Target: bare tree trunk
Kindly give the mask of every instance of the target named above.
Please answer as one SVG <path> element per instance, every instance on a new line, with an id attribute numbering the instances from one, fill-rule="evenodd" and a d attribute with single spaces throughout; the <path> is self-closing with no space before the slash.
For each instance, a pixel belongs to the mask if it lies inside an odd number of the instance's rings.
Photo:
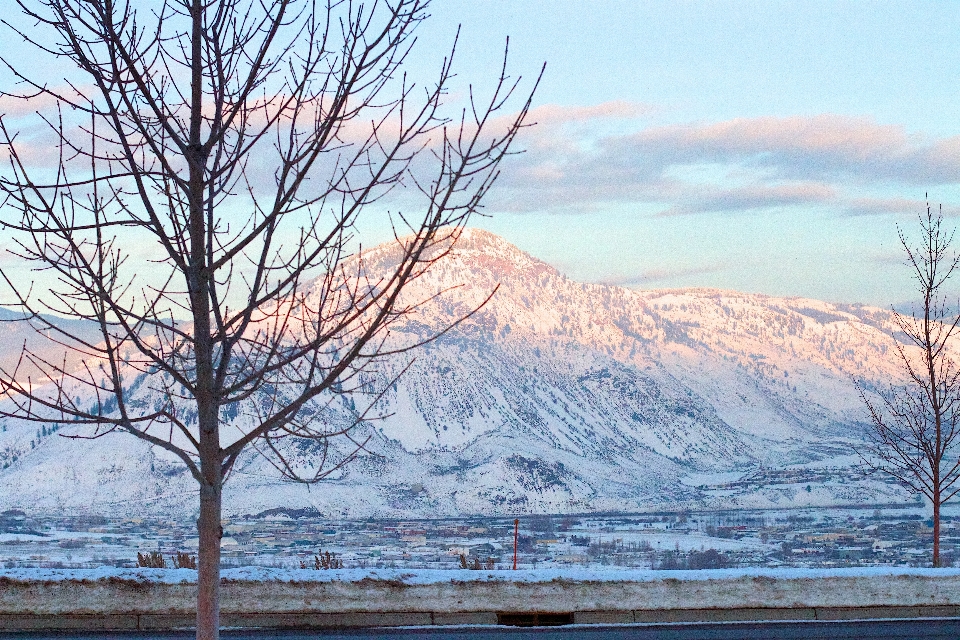
<path id="1" fill-rule="evenodd" d="M 198 640 L 219 640 L 219 596 L 221 543 L 223 532 L 221 524 L 223 475 L 219 433 L 219 412 L 217 404 L 211 400 L 211 391 L 207 385 L 199 383 L 197 399 L 200 427 L 199 454 L 203 479 L 200 488 L 200 512 L 198 521 L 199 547 L 197 622 L 196 635 Z M 198 380 L 212 380 L 212 367 L 206 364 L 210 355 L 210 340 L 197 339 Z"/>
<path id="2" fill-rule="evenodd" d="M 0 27 L 79 72 L 88 81 L 32 79 L 1 55 L 0 64 L 25 87 L 20 94 L 1 93 L 34 109 L 40 95 L 53 101 L 56 115 L 36 114 L 57 139 L 60 156 L 52 185 L 29 177 L 36 168 L 18 152 L 17 135 L 0 114 L 0 144 L 7 153 L 0 169 L 0 226 L 25 253 L 19 257 L 61 275 L 60 286 L 37 297 L 0 268 L 0 279 L 39 333 L 90 360 L 86 369 L 71 370 L 24 350 L 20 361 L 37 365 L 48 386 L 23 383 L 17 371 L 0 371 L 0 393 L 15 401 L 0 407 L 0 415 L 42 423 L 74 421 L 77 438 L 98 438 L 115 430 L 130 434 L 179 458 L 200 486 L 197 638 L 213 640 L 219 636 L 219 578 L 223 481 L 246 447 L 257 448 L 287 479 L 316 483 L 364 449 L 348 432 L 368 418 L 380 396 L 366 382 L 381 361 L 433 339 L 386 343 L 391 327 L 426 303 L 403 301 L 401 293 L 447 254 L 499 175 L 499 165 L 524 125 L 539 76 L 517 113 L 504 119 L 520 83 L 506 72 L 507 51 L 488 103 L 478 103 L 471 88 L 467 107 L 445 116 L 456 38 L 434 81 L 413 84 L 404 69 L 417 25 L 427 19 L 429 0 L 393 0 L 373 3 L 305 0 L 176 0 L 159 4 L 94 0 L 33 0 L 14 4 L 56 39 L 34 36 L 3 20 Z M 399 260 L 383 276 L 368 273 L 353 231 L 364 212 L 398 187 L 419 198 L 415 216 L 391 217 Z M 353 392 L 372 399 L 361 415 L 328 420 L 315 410 L 333 397 Z M 91 342 L 45 320 L 43 312 L 96 322 L 102 338 Z M 303 467 L 284 456 L 291 442 L 322 442 L 323 459 Z M 126 243 L 155 237 L 160 259 L 127 261 Z M 326 442 L 344 436 L 350 451 L 328 460 Z M 221 434 L 221 409 L 242 417 Z M 450 329 L 477 309 L 451 319 Z M 161 402 L 131 402 L 136 395 Z"/>
<path id="3" fill-rule="evenodd" d="M 932 563 L 934 568 L 941 567 L 940 552 L 940 518 L 941 502 L 940 491 L 934 492 L 933 501 L 933 551 Z"/>
<path id="4" fill-rule="evenodd" d="M 196 393 L 199 423 L 199 455 L 203 479 L 200 492 L 198 593 L 196 631 L 196 640 L 219 640 L 219 591 L 220 577 L 222 480 L 218 406 L 214 400 L 213 378 L 212 330 L 210 319 L 209 274 L 207 267 L 207 243 L 204 210 L 204 200 L 206 160 L 201 141 L 203 103 L 202 8 L 200 0 L 193 0 L 191 8 L 192 28 L 190 120 L 189 141 L 187 157 L 189 169 L 189 208 L 190 261 L 186 275 L 195 325 Z"/>
<path id="5" fill-rule="evenodd" d="M 222 531 L 220 522 L 221 514 L 222 494 L 221 487 L 202 486 L 200 492 L 199 541 L 197 623 L 197 632 L 196 636 L 198 640 L 219 640 L 219 606 L 220 560 Z"/>

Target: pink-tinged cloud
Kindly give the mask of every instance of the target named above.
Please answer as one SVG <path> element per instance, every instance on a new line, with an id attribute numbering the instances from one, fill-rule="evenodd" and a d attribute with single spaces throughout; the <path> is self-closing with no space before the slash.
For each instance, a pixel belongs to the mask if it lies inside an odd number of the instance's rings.
<path id="1" fill-rule="evenodd" d="M 645 155 L 655 158 L 658 163 L 675 165 L 702 162 L 720 162 L 762 168 L 781 178 L 834 179 L 928 185 L 955 182 L 960 168 L 960 137 L 934 141 L 907 134 L 902 127 L 878 124 L 870 119 L 827 114 L 811 117 L 737 119 L 720 123 L 682 127 L 675 126 L 650 129 L 610 141 L 609 152 L 615 155 L 626 155 L 638 160 Z"/>
<path id="2" fill-rule="evenodd" d="M 722 122 L 651 127 L 615 135 L 590 134 L 588 112 L 571 111 L 565 121 L 559 117 L 549 126 L 529 129 L 522 141 L 528 151 L 506 167 L 496 206 L 513 211 L 594 210 L 608 203 L 655 203 L 671 213 L 748 210 L 808 203 L 835 204 L 842 210 L 869 212 L 869 202 L 843 203 L 872 188 L 904 187 L 907 192 L 960 183 L 960 137 L 933 140 L 906 132 L 901 126 L 879 124 L 869 118 L 825 114 L 817 116 L 741 118 Z M 685 168 L 708 166 L 734 186 L 711 187 L 682 176 Z M 614 105 L 600 105 L 593 122 L 605 119 L 604 113 L 621 113 Z"/>
<path id="3" fill-rule="evenodd" d="M 0 115 L 8 119 L 19 118 L 40 112 L 49 112 L 51 108 L 55 108 L 57 103 L 56 99 L 51 96 L 46 94 L 42 94 L 28 99 L 21 97 L 9 95 L 0 95 Z"/>
<path id="4" fill-rule="evenodd" d="M 741 118 L 714 124 L 687 126 L 672 126 L 650 129 L 625 138 L 628 144 L 634 144 L 642 148 L 671 149 L 678 154 L 688 152 L 719 157 L 764 154 L 815 154 L 862 160 L 899 154 L 910 144 L 902 127 L 876 124 L 869 119 L 825 114 L 811 117 L 778 117 Z"/>
<path id="5" fill-rule="evenodd" d="M 14 141 L 14 147 L 19 158 L 26 166 L 37 169 L 46 167 L 52 170 L 60 163 L 60 151 L 58 145 L 58 141 L 53 134 L 48 131 L 43 131 L 36 135 L 29 136 L 19 134 Z M 0 145 L 0 159 L 5 163 L 4 171 L 8 171 L 8 162 L 11 155 L 11 148 L 7 145 Z"/>
<path id="6" fill-rule="evenodd" d="M 689 188 L 677 204 L 662 212 L 660 216 L 681 215 L 711 211 L 715 212 L 746 211 L 804 205 L 826 204 L 836 200 L 838 194 L 835 189 L 828 185 L 812 182 L 771 185 L 753 185 L 731 188 L 701 187 Z"/>
<path id="7" fill-rule="evenodd" d="M 6 93 L 0 93 L 0 116 L 4 116 L 9 126 L 11 119 L 29 118 L 38 112 L 47 114 L 52 120 L 56 120 L 58 99 L 50 93 L 39 93 L 31 96 L 33 92 L 23 85 L 4 87 Z M 99 96 L 96 85 L 81 83 L 73 85 L 63 84 L 49 87 L 49 91 L 68 100 L 87 105 L 91 96 Z M 73 109 L 63 103 L 63 113 L 68 116 Z"/>

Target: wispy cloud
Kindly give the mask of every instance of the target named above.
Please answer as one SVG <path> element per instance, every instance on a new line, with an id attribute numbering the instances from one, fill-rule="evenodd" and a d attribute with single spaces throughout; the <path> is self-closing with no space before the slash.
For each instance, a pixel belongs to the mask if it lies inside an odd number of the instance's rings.
<path id="1" fill-rule="evenodd" d="M 837 196 L 836 190 L 829 185 L 815 182 L 799 182 L 795 183 L 768 185 L 756 184 L 732 188 L 705 187 L 694 185 L 689 186 L 681 202 L 661 212 L 660 216 L 692 214 L 713 211 L 719 212 L 750 211 L 799 205 L 812 205 L 833 202 Z"/>
<path id="2" fill-rule="evenodd" d="M 674 284 L 679 280 L 687 278 L 716 273 L 727 269 L 730 265 L 719 263 L 707 264 L 687 267 L 647 269 L 638 275 L 633 275 L 607 278 L 603 280 L 603 284 L 628 287 L 648 287 L 660 284 L 666 286 Z"/>
<path id="3" fill-rule="evenodd" d="M 543 210 L 590 211 L 609 203 L 655 204 L 667 215 L 713 212 L 753 211 L 804 205 L 829 205 L 841 212 L 859 215 L 915 210 L 915 200 L 870 198 L 871 190 L 901 188 L 906 192 L 960 183 L 960 137 L 934 139 L 910 133 L 898 125 L 880 124 L 870 118 L 825 114 L 814 116 L 740 118 L 721 122 L 636 128 L 620 133 L 605 132 L 602 124 L 613 118 L 641 118 L 655 112 L 651 106 L 617 102 L 587 107 L 540 106 L 543 125 L 529 130 L 524 141 L 528 150 L 504 174 L 497 206 L 519 212 Z M 691 178 L 689 168 L 710 166 L 714 175 L 708 179 Z"/>
<path id="4" fill-rule="evenodd" d="M 878 123 L 873 118 L 826 114 L 810 116 L 738 118 L 725 121 L 662 125 L 649 124 L 663 113 L 657 105 L 623 101 L 613 101 L 587 106 L 540 105 L 531 111 L 529 121 L 538 123 L 524 131 L 520 144 L 526 151 L 509 159 L 497 187 L 485 204 L 492 210 L 569 212 L 601 211 L 609 205 L 640 205 L 649 213 L 668 216 L 710 213 L 757 213 L 795 208 L 826 208 L 841 214 L 861 216 L 918 212 L 925 205 L 914 197 L 928 189 L 960 184 L 960 136 L 937 139 L 906 131 L 902 126 Z M 58 160 L 55 140 L 34 122 L 31 129 L 22 129 L 17 148 L 28 165 L 51 166 Z M 273 176 L 270 152 L 253 157 L 249 170 L 256 187 L 270 189 Z M 27 111 L 50 105 L 0 97 L 0 112 L 26 123 Z M 336 164 L 332 161 L 317 167 L 317 181 Z M 364 131 L 357 129 L 344 133 L 351 141 L 362 139 Z M 890 192 L 901 192 L 904 197 L 889 197 Z M 495 130 L 510 119 L 505 115 Z"/>
<path id="5" fill-rule="evenodd" d="M 599 120 L 622 119 L 632 119 L 650 115 L 660 110 L 656 106 L 644 103 L 616 100 L 588 106 L 564 106 L 551 104 L 538 106 L 530 110 L 529 121 L 534 122 L 539 126 L 565 125 L 576 122 L 595 122 Z"/>
<path id="6" fill-rule="evenodd" d="M 908 212 L 919 213 L 925 210 L 927 205 L 923 200 L 904 198 L 851 198 L 845 202 L 845 212 L 851 215 L 870 215 L 895 214 Z"/>
<path id="7" fill-rule="evenodd" d="M 34 96 L 28 98 L 16 95 L 5 94 L 0 96 L 0 115 L 9 118 L 18 118 L 49 110 L 56 107 L 57 103 L 56 99 L 48 94 L 42 94 Z M 53 89 L 55 91 L 69 90 L 68 87 L 61 86 Z"/>

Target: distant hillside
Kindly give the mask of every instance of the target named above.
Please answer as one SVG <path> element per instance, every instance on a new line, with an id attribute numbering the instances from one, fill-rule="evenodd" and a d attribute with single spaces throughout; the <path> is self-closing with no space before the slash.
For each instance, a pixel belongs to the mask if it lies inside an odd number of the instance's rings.
<path id="1" fill-rule="evenodd" d="M 415 341 L 477 306 L 499 284 L 498 293 L 481 311 L 442 338 L 418 350 L 408 372 L 386 392 L 380 411 L 388 417 L 361 428 L 370 437 L 367 452 L 337 476 L 312 489 L 279 481 L 274 470 L 253 454 L 245 458 L 227 487 L 226 512 L 255 513 L 274 508 L 315 509 L 330 516 L 421 516 L 545 512 L 628 511 L 667 507 L 801 506 L 905 499 L 900 488 L 878 480 L 863 480 L 849 470 L 866 418 L 854 385 L 858 378 L 868 387 L 894 377 L 890 313 L 881 309 L 707 289 L 638 291 L 573 281 L 491 233 L 466 231 L 454 254 L 405 293 L 418 300 L 460 284 L 394 332 L 395 343 Z M 129 437 L 114 436 L 92 443 L 35 434 L 36 426 L 9 422 L 0 437 L 0 457 L 18 457 L 0 476 L 0 507 L 189 514 L 195 507 L 193 482 L 176 462 Z M 349 423 L 357 406 L 347 397 L 316 408 L 330 425 Z M 370 388 L 382 388 L 410 361 L 400 355 L 367 380 Z M 383 246 L 364 255 L 368 271 L 375 274 L 395 261 L 393 248 Z M 142 402 L 149 402 L 149 384 L 137 383 Z M 299 450 L 307 464 L 313 451 Z"/>
<path id="2" fill-rule="evenodd" d="M 23 314 L 17 311 L 0 307 L 0 365 L 5 371 L 12 372 L 20 361 L 19 377 L 24 380 L 28 376 L 36 380 L 40 374 L 28 361 L 21 361 L 21 353 L 24 346 L 40 354 L 49 361 L 62 362 L 65 355 L 69 367 L 80 364 L 80 359 L 75 353 L 51 341 L 49 337 L 58 338 L 53 331 L 38 331 L 40 324 L 33 325 L 23 320 Z M 44 314 L 43 320 L 93 344 L 101 342 L 101 334 L 96 324 L 81 320 L 67 319 Z"/>

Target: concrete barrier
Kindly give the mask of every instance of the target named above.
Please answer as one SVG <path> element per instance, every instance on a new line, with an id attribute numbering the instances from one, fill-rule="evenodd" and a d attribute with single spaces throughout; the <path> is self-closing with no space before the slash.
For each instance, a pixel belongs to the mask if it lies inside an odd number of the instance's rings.
<path id="1" fill-rule="evenodd" d="M 568 622 L 591 624 L 753 620 L 830 620 L 880 618 L 960 617 L 960 571 L 952 569 L 727 570 L 706 571 L 571 571 L 287 570 L 249 568 L 223 571 L 221 602 L 224 627 L 315 628 L 427 625 Z M 196 592 L 196 572 L 188 570 L 14 570 L 0 571 L 0 629 L 166 629 L 192 626 Z"/>

